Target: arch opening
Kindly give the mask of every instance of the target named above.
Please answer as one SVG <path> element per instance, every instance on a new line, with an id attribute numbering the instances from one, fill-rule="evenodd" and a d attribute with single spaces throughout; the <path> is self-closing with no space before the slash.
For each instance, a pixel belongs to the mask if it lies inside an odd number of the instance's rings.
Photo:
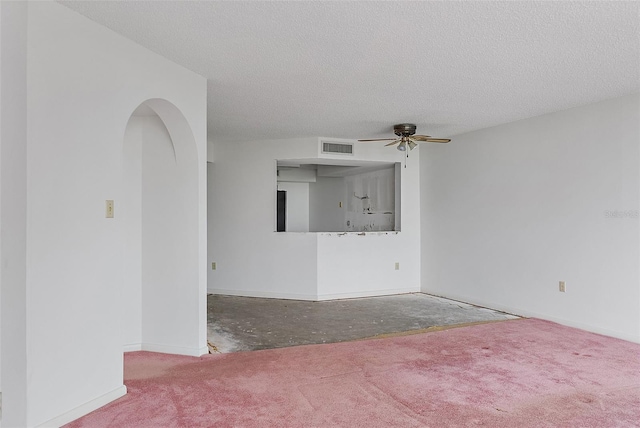
<path id="1" fill-rule="evenodd" d="M 122 199 L 119 216 L 122 220 L 123 246 L 123 337 L 124 351 L 142 350 L 191 355 L 199 354 L 201 332 L 199 306 L 201 302 L 198 266 L 199 262 L 198 169 L 195 139 L 185 118 L 175 106 L 166 100 L 152 99 L 142 103 L 130 116 L 124 135 Z"/>

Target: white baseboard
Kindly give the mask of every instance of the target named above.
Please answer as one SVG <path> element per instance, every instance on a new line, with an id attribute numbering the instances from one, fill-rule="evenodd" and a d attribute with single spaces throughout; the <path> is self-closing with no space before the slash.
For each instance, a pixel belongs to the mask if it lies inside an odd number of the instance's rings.
<path id="1" fill-rule="evenodd" d="M 141 351 L 142 349 L 142 345 L 139 343 L 135 344 L 130 344 L 124 345 L 123 350 L 123 352 L 130 352 Z"/>
<path id="2" fill-rule="evenodd" d="M 632 342 L 636 343 L 640 343 L 640 337 L 627 334 L 572 320 L 554 316 L 547 314 L 516 307 L 512 307 L 498 304 L 480 299 L 471 298 L 468 296 L 458 295 L 454 293 L 448 293 L 432 292 L 428 290 L 422 290 L 423 293 L 446 298 L 470 304 L 484 307 L 524 317 L 537 318 L 554 322 L 567 326 L 572 327 L 591 332 Z"/>
<path id="3" fill-rule="evenodd" d="M 355 298 L 372 297 L 394 295 L 400 294 L 415 293 L 419 293 L 421 289 L 411 288 L 404 288 L 400 289 L 372 290 L 356 292 L 337 293 L 331 294 L 322 294 L 318 295 L 318 301 Z"/>
<path id="4" fill-rule="evenodd" d="M 140 344 L 140 349 L 136 350 L 160 353 L 179 355 L 191 356 L 198 357 L 203 355 L 208 354 L 209 351 L 207 346 L 199 348 L 193 348 L 176 346 L 160 344 L 146 343 Z"/>
<path id="5" fill-rule="evenodd" d="M 378 290 L 368 290 L 355 292 L 351 292 L 328 294 L 311 295 L 288 293 L 282 293 L 263 291 L 244 291 L 220 289 L 207 289 L 208 294 L 214 294 L 247 297 L 267 298 L 312 301 L 321 301 L 343 299 L 380 296 L 421 292 L 419 288 L 415 287 L 411 288 L 394 289 Z"/>
<path id="6" fill-rule="evenodd" d="M 73 421 L 125 395 L 127 391 L 126 386 L 122 385 L 117 388 L 99 397 L 88 402 L 44 423 L 37 425 L 37 427 L 60 427 Z"/>
<path id="7" fill-rule="evenodd" d="M 313 295 L 289 293 L 283 293 L 264 291 L 254 291 L 218 289 L 207 289 L 207 294 L 214 294 L 247 297 L 270 298 L 280 299 L 299 300 L 314 301 L 318 300 L 317 295 Z"/>

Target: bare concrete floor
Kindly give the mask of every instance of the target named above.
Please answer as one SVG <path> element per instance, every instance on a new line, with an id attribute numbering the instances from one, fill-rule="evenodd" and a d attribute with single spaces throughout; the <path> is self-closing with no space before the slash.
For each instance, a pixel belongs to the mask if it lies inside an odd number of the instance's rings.
<path id="1" fill-rule="evenodd" d="M 447 326 L 477 322 L 513 319 L 518 317 L 509 314 L 420 293 L 318 302 L 212 295 L 208 295 L 208 339 L 213 352 L 227 353 L 231 352 L 277 348 L 308 344 L 330 343 L 354 340 L 439 326 Z"/>

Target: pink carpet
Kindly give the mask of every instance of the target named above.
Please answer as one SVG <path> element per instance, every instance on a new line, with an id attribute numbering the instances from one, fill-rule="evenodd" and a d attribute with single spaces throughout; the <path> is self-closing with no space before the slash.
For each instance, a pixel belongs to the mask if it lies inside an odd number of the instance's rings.
<path id="1" fill-rule="evenodd" d="M 536 319 L 522 319 L 393 338 L 208 356 L 196 358 L 139 352 L 125 355 L 125 380 L 129 393 L 124 397 L 72 423 L 69 427 L 424 427 L 640 427 L 640 345 L 598 335 Z"/>

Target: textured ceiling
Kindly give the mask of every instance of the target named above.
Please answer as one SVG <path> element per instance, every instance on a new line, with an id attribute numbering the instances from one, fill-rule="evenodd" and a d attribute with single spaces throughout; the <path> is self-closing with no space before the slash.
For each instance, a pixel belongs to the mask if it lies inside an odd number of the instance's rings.
<path id="1" fill-rule="evenodd" d="M 228 2 L 206 1 L 192 2 L 86 1 L 61 3 L 208 79 L 208 118 L 210 140 L 239 140 L 309 136 L 352 138 L 390 136 L 393 123 L 408 122 L 418 123 L 418 133 L 445 137 L 640 91 L 640 3 L 611 1 L 471 2 L 462 1 L 440 2 Z"/>

